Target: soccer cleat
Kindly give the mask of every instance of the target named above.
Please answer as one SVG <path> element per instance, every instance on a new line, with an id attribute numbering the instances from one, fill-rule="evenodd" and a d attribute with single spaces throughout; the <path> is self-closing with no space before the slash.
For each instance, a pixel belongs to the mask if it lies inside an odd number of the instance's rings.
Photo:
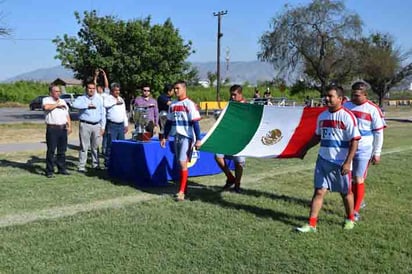
<path id="1" fill-rule="evenodd" d="M 297 227 L 296 230 L 297 231 L 303 233 L 315 232 L 317 231 L 316 227 L 311 226 L 308 224 L 305 225 L 301 227 Z"/>
<path id="2" fill-rule="evenodd" d="M 351 220 L 347 219 L 346 218 L 343 228 L 345 230 L 352 230 L 354 227 L 355 226 L 355 222 Z"/>
<path id="3" fill-rule="evenodd" d="M 360 208 L 363 209 L 365 208 L 367 204 L 366 204 L 364 200 L 361 202 Z"/>
<path id="4" fill-rule="evenodd" d="M 234 181 L 232 181 L 226 180 L 226 184 L 223 186 L 222 190 L 225 191 L 229 190 L 234 184 Z"/>
<path id="5" fill-rule="evenodd" d="M 356 222 L 360 221 L 361 217 L 359 213 L 358 212 L 354 212 L 354 219 Z"/>
<path id="6" fill-rule="evenodd" d="M 178 201 L 184 201 L 185 199 L 185 194 L 181 192 L 180 192 L 176 194 L 175 200 Z"/>

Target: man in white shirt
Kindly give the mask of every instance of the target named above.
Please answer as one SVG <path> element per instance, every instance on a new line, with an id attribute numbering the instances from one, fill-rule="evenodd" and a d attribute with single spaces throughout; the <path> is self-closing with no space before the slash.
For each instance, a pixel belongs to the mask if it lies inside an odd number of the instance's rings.
<path id="1" fill-rule="evenodd" d="M 64 175 L 69 175 L 66 169 L 66 158 L 65 154 L 67 149 L 67 135 L 71 133 L 71 121 L 69 113 L 69 109 L 65 101 L 60 98 L 61 91 L 59 87 L 55 85 L 50 85 L 49 90 L 50 96 L 43 98 L 42 107 L 45 112 L 45 122 L 47 126 L 46 131 L 46 141 L 47 145 L 46 162 L 46 177 L 50 178 L 54 177 L 54 163 L 55 161 L 58 168 L 58 173 Z M 54 155 L 57 148 L 56 160 L 54 159 Z"/>
<path id="2" fill-rule="evenodd" d="M 383 130 L 386 127 L 382 112 L 380 111 L 379 107 L 369 100 L 367 96 L 368 85 L 362 81 L 357 81 L 352 86 L 351 101 L 346 102 L 344 106 L 349 109 L 353 113 L 357 120 L 358 126 L 362 137 L 359 143 L 353 162 L 352 179 L 353 183 L 352 190 L 354 194 L 354 203 L 355 219 L 357 222 L 360 218 L 359 213 L 365 193 L 365 185 L 364 183 L 367 177 L 368 169 L 370 163 L 377 164 L 380 162 L 380 157 L 384 139 Z"/>
<path id="3" fill-rule="evenodd" d="M 94 83 L 96 87 L 96 94 L 100 96 L 102 96 L 101 97 L 103 101 L 109 96 L 110 96 L 109 82 L 106 73 L 103 69 L 99 68 L 98 67 L 95 71 L 94 79 Z M 104 155 L 106 151 L 107 143 L 107 136 L 108 135 L 104 134 L 102 140 L 102 144 L 101 153 Z M 103 84 L 98 80 L 102 80 L 100 79 L 103 78 Z"/>
<path id="4" fill-rule="evenodd" d="M 104 101 L 104 106 L 106 109 L 106 130 L 107 146 L 105 156 L 105 165 L 108 169 L 111 149 L 111 144 L 113 140 L 125 140 L 125 135 L 128 131 L 128 119 L 124 99 L 120 97 L 120 85 L 117 83 L 113 83 L 111 86 L 111 94 Z"/>

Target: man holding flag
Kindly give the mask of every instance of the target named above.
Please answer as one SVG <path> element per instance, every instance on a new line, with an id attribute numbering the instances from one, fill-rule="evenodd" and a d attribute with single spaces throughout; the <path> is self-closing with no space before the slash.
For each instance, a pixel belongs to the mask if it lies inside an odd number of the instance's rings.
<path id="1" fill-rule="evenodd" d="M 215 157 L 216 162 L 221 169 L 224 173 L 226 177 L 226 183 L 223 187 L 223 191 L 228 190 L 234 185 L 234 191 L 239 194 L 241 191 L 240 187 L 242 174 L 243 174 L 243 167 L 245 163 L 245 157 L 237 156 L 229 156 L 222 154 L 216 154 Z M 230 101 L 244 103 L 247 101 L 243 97 L 242 90 L 242 86 L 238 85 L 234 85 L 230 87 Z M 234 176 L 232 173 L 226 163 L 225 158 L 231 160 L 235 161 L 235 171 Z"/>
<path id="2" fill-rule="evenodd" d="M 344 224 L 344 229 L 349 230 L 354 228 L 354 223 L 353 196 L 351 188 L 351 174 L 352 162 L 358 146 L 358 142 L 361 137 L 357 124 L 355 116 L 348 110 L 342 107 L 343 93 L 343 89 L 338 86 L 332 86 L 328 88 L 325 97 L 328 109 L 320 114 L 317 121 L 316 134 L 306 146 L 302 153 L 302 158 L 308 149 L 320 142 L 320 147 L 315 169 L 314 182 L 315 188 L 312 200 L 310 212 L 309 223 L 302 227 L 298 227 L 296 231 L 304 233 L 311 232 L 316 232 L 316 228 L 318 219 L 318 215 L 322 206 L 324 197 L 328 190 L 332 192 L 339 192 L 342 196 L 345 209 L 347 215 Z"/>

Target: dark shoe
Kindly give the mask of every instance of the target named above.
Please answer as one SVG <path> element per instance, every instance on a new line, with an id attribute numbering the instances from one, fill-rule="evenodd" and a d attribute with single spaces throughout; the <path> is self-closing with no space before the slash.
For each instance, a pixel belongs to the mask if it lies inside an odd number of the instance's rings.
<path id="1" fill-rule="evenodd" d="M 59 171 L 59 174 L 68 176 L 69 175 L 71 174 L 69 173 L 65 170 L 63 171 Z"/>
<path id="2" fill-rule="evenodd" d="M 47 173 L 45 174 L 47 178 L 53 178 L 54 176 L 54 174 L 52 173 Z"/>
<path id="3" fill-rule="evenodd" d="M 234 192 L 239 194 L 242 193 L 242 188 L 241 190 L 240 186 L 235 186 L 234 188 Z"/>
<path id="4" fill-rule="evenodd" d="M 84 173 L 82 174 L 86 173 L 86 170 L 84 169 L 78 169 L 79 174 L 80 173 Z"/>
<path id="5" fill-rule="evenodd" d="M 222 190 L 225 191 L 229 190 L 234 184 L 234 181 L 232 181 L 226 180 L 226 184 L 223 186 Z"/>

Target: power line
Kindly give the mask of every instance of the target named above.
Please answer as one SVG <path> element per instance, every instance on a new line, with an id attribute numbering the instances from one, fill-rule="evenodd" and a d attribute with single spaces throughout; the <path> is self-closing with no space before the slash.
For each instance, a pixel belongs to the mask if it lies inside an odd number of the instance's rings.
<path id="1" fill-rule="evenodd" d="M 51 41 L 54 39 L 48 38 L 11 38 L 1 37 L 0 40 L 4 40 L 17 41 Z"/>

